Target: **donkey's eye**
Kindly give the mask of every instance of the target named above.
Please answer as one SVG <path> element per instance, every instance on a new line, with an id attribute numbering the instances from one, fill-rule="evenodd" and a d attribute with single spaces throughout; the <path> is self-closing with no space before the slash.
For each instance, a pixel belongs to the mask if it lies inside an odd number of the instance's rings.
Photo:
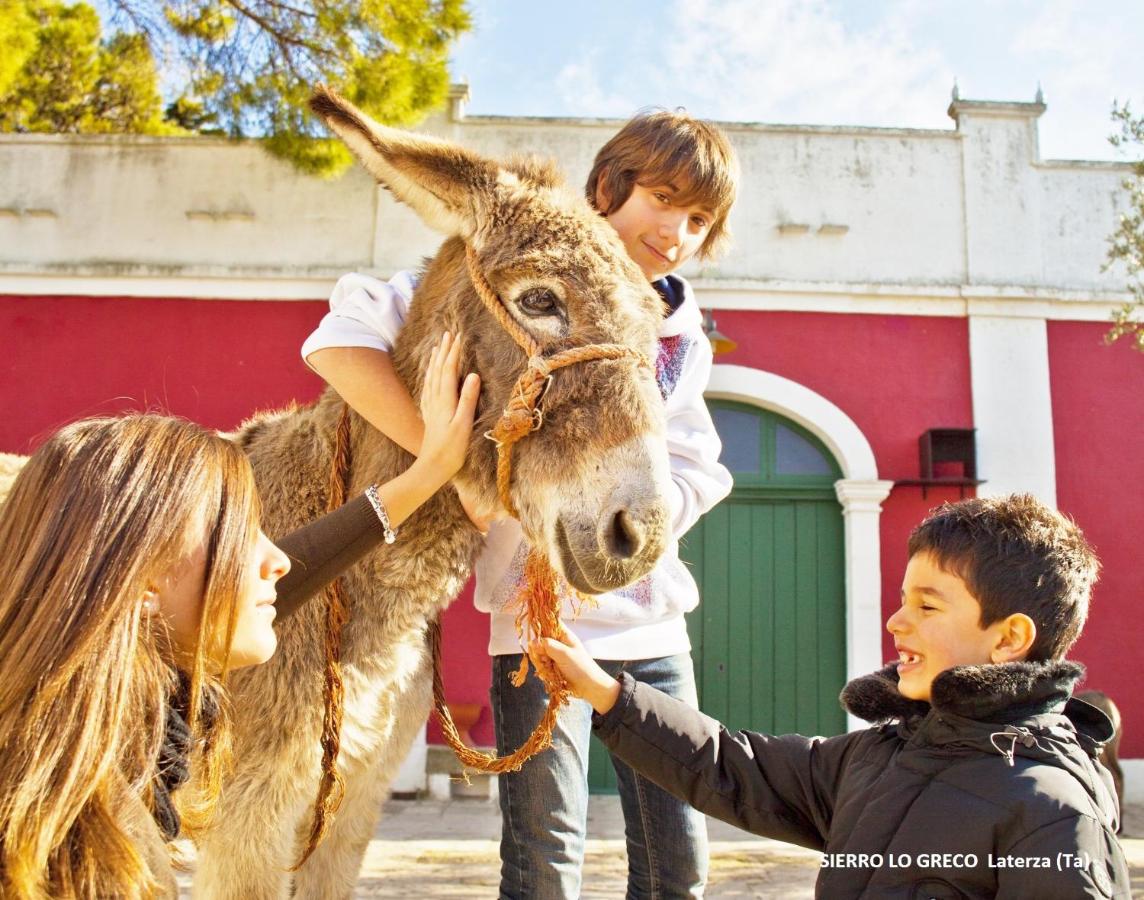
<path id="1" fill-rule="evenodd" d="M 539 317 L 557 314 L 559 310 L 559 300 L 553 291 L 543 288 L 534 288 L 526 291 L 518 297 L 517 302 L 524 313 L 530 316 Z"/>

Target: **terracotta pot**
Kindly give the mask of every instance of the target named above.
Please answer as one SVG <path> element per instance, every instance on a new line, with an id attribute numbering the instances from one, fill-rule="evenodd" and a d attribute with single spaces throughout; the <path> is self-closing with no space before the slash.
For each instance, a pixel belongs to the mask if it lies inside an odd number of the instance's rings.
<path id="1" fill-rule="evenodd" d="M 462 741 L 468 746 L 474 746 L 470 731 L 473 726 L 478 722 L 485 706 L 480 703 L 466 703 L 448 702 L 447 706 L 451 717 Z"/>

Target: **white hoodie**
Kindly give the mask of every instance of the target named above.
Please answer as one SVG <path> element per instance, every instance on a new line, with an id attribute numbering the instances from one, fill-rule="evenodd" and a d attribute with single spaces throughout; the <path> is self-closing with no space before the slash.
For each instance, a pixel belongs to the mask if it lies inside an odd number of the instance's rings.
<path id="1" fill-rule="evenodd" d="M 666 434 L 674 492 L 672 499 L 673 539 L 650 575 L 622 589 L 598 596 L 577 615 L 567 600 L 562 616 L 594 658 L 642 660 L 690 651 L 684 615 L 698 604 L 698 589 L 690 573 L 678 557 L 678 541 L 704 513 L 731 492 L 731 474 L 718 461 L 721 445 L 702 396 L 711 371 L 712 353 L 702 327 L 702 318 L 689 283 L 677 276 L 669 276 L 684 293 L 683 304 L 661 322 L 655 374 L 666 404 Z M 302 346 L 303 359 L 320 349 L 335 347 L 367 347 L 389 353 L 406 316 L 416 283 L 415 273 L 400 272 L 387 282 L 358 273 L 340 278 L 330 298 L 330 310 Z M 515 610 L 509 607 L 523 581 L 523 564 L 528 549 L 517 520 L 505 518 L 493 524 L 476 565 L 476 607 L 491 614 L 490 655 L 520 653 L 522 648 L 514 626 Z"/>

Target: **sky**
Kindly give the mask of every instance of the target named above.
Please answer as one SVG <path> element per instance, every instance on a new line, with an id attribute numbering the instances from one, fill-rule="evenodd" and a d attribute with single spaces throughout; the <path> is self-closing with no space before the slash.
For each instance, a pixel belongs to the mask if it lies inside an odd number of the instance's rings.
<path id="1" fill-rule="evenodd" d="M 452 79 L 470 82 L 469 114 L 626 118 L 644 106 L 682 106 L 695 115 L 720 121 L 952 129 L 947 111 L 955 79 L 962 99 L 1033 101 L 1040 83 L 1047 108 L 1038 125 L 1042 159 L 1124 159 L 1106 140 L 1113 129 L 1109 114 L 1114 98 L 1144 112 L 1144 0 L 729 0 L 468 0 L 475 27 L 457 43 L 451 61 Z"/>

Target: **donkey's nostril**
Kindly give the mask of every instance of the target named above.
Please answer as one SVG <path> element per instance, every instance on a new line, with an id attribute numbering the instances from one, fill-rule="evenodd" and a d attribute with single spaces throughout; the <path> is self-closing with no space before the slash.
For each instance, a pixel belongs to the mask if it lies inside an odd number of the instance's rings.
<path id="1" fill-rule="evenodd" d="M 615 513 L 606 531 L 607 552 L 614 558 L 621 559 L 629 559 L 639 554 L 644 544 L 644 536 L 643 529 L 631 518 L 626 510 L 621 510 Z"/>

